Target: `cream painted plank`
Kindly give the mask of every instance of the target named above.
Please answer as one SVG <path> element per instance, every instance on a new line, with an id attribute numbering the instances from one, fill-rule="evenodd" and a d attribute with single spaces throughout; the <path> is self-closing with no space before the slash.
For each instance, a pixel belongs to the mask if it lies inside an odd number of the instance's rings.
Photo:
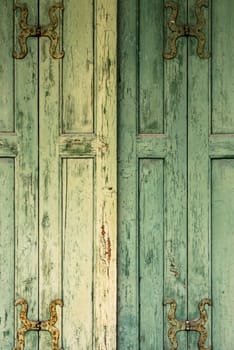
<path id="1" fill-rule="evenodd" d="M 15 60 L 15 109 L 16 131 L 18 137 L 19 147 L 19 151 L 15 161 L 15 225 L 16 229 L 15 246 L 15 298 L 22 298 L 26 299 L 29 305 L 28 318 L 33 319 L 38 319 L 38 156 L 37 152 L 38 142 L 38 114 L 37 110 L 38 104 L 37 94 L 38 78 L 37 53 L 37 39 L 28 41 L 28 55 L 22 60 Z M 25 350 L 38 349 L 38 336 L 36 332 L 27 333 L 26 340 Z M 37 1 L 33 0 L 28 4 L 29 12 L 29 21 L 32 23 L 37 23 Z M 21 327 L 21 323 L 18 323 L 20 307 L 18 307 L 16 314 L 16 325 Z"/>
<path id="2" fill-rule="evenodd" d="M 65 350 L 86 350 L 93 349 L 93 304 L 92 300 L 93 292 L 93 229 L 95 224 L 94 211 L 94 189 L 93 176 L 94 174 L 93 159 L 63 159 L 63 201 L 62 205 L 63 209 L 63 298 L 65 307 L 63 314 L 63 345 Z"/>
<path id="3" fill-rule="evenodd" d="M 117 126 L 116 121 L 117 117 L 116 110 L 116 36 L 117 4 L 117 0 L 96 0 L 96 29 L 95 34 L 96 40 L 96 56 L 97 60 L 96 71 L 96 98 L 97 113 L 96 117 L 97 121 L 97 139 L 98 137 L 96 170 L 97 178 L 97 189 L 96 194 L 97 198 L 96 209 L 95 252 L 95 294 L 94 298 L 95 332 L 95 349 L 109 350 L 116 349 L 116 279 L 117 275 L 116 266 L 117 233 L 116 214 L 116 201 L 117 185 L 116 174 L 117 170 L 116 163 L 116 134 Z"/>
<path id="4" fill-rule="evenodd" d="M 164 299 L 172 298 L 176 300 L 177 304 L 177 319 L 185 319 L 187 316 L 187 198 L 186 194 L 187 190 L 187 114 L 186 91 L 187 79 L 186 38 L 180 38 L 178 41 L 178 48 L 177 57 L 172 60 L 165 60 L 164 63 L 165 104 L 164 109 L 166 121 L 165 122 L 166 127 L 165 132 L 169 138 L 167 155 L 165 159 L 165 213 L 164 280 Z M 180 9 L 180 15 L 177 22 L 186 23 L 186 2 L 182 0 L 178 2 Z M 169 345 L 167 330 L 168 326 L 167 315 L 168 307 L 165 307 L 164 318 L 164 347 L 168 349 Z M 177 336 L 179 343 L 179 350 L 187 349 L 187 334 L 181 331 Z M 167 22 L 170 10 L 166 11 L 165 21 Z"/>
<path id="5" fill-rule="evenodd" d="M 8 350 L 13 348 L 14 334 L 14 310 L 13 306 L 15 281 L 14 280 L 14 242 L 15 238 L 14 215 L 14 181 L 15 183 L 14 174 L 14 159 L 0 158 L 0 196 L 1 200 L 0 223 L 0 338 L 1 350 Z"/>
<path id="6" fill-rule="evenodd" d="M 189 319 L 194 319 L 199 317 L 198 304 L 202 298 L 211 298 L 211 282 L 210 239 L 210 183 L 209 179 L 210 165 L 208 143 L 208 137 L 210 130 L 210 59 L 200 59 L 197 54 L 197 39 L 189 41 L 189 54 L 188 67 L 189 71 L 188 82 L 188 298 L 189 302 L 188 311 Z M 198 338 L 198 333 L 191 332 L 188 336 L 188 349 L 194 350 L 197 346 Z M 211 308 L 207 306 L 209 322 L 206 325 L 208 332 L 207 346 L 211 344 Z M 190 16 L 189 23 L 197 22 L 194 9 L 194 1 L 189 1 Z M 206 36 L 208 39 L 209 17 L 209 10 L 204 8 L 203 11 L 207 22 L 206 29 Z M 208 51 L 208 41 L 205 49 Z"/>
<path id="7" fill-rule="evenodd" d="M 164 127 L 163 102 L 164 81 L 163 78 L 163 42 L 163 4 L 161 0 L 139 0 L 138 16 L 138 27 L 139 31 L 138 36 L 138 47 L 139 51 L 138 55 L 139 89 L 139 133 L 151 133 L 163 133 Z"/>
<path id="8" fill-rule="evenodd" d="M 40 38 L 39 51 L 39 116 L 40 120 L 39 137 L 39 238 L 39 254 L 40 258 L 39 265 L 39 319 L 48 319 L 49 315 L 49 304 L 53 300 L 62 298 L 62 270 L 61 263 L 62 258 L 61 214 L 61 163 L 59 157 L 58 139 L 60 127 L 60 105 L 59 100 L 60 78 L 60 69 L 62 62 L 60 59 L 53 59 L 49 53 L 49 48 L 50 42 L 48 38 Z M 40 23 L 45 24 L 49 22 L 48 9 L 54 3 L 52 0 L 48 1 L 40 1 Z M 51 335 L 47 332 L 40 332 L 40 339 L 39 346 L 40 350 L 51 350 Z M 57 309 L 59 316 L 56 326 L 61 330 L 61 309 L 58 305 Z M 56 10 L 57 16 L 61 19 L 61 10 Z M 61 31 L 61 21 L 59 21 L 59 27 L 58 31 Z M 60 347 L 61 345 L 61 336 L 60 338 Z"/>
<path id="9" fill-rule="evenodd" d="M 221 159 L 212 161 L 212 294 L 214 302 L 213 311 L 213 345 L 214 349 L 233 349 L 233 317 L 234 293 L 233 295 L 234 283 L 233 274 L 234 258 L 233 254 L 234 248 L 234 218 L 233 214 L 234 208 L 234 186 L 233 182 L 234 174 L 234 159 Z"/>
<path id="10" fill-rule="evenodd" d="M 67 0 L 63 2 L 65 7 L 64 16 L 64 30 L 63 35 L 64 47 L 66 52 L 63 62 L 63 83 L 62 88 L 63 112 L 62 121 L 64 133 L 90 133 L 94 132 L 94 99 L 93 95 L 94 91 L 94 36 L 93 28 L 94 24 L 94 0 Z"/>
<path id="11" fill-rule="evenodd" d="M 0 132 L 12 132 L 15 130 L 14 109 L 14 102 L 13 100 L 14 96 L 13 89 L 14 79 L 13 81 L 14 73 L 14 60 L 12 59 L 13 45 L 13 37 L 12 33 L 13 23 L 13 1 L 6 0 L 2 0 L 0 8 L 0 19 L 1 17 L 0 26 L 0 45 L 1 49 L 0 62 L 0 83 L 3 90 L 0 95 Z"/>
<path id="12" fill-rule="evenodd" d="M 163 167 L 163 159 L 141 159 L 139 163 L 139 237 L 138 241 L 139 251 L 139 303 L 140 307 L 139 312 L 139 335 L 140 341 L 139 348 L 147 350 L 163 349 L 163 312 L 162 299 L 164 286 L 163 275 L 163 262 L 164 254 L 163 250 L 164 240 L 164 190 Z"/>

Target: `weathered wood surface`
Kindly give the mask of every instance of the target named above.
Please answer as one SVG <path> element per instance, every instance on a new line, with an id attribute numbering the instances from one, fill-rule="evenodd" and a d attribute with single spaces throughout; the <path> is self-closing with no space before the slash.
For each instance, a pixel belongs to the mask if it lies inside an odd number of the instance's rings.
<path id="1" fill-rule="evenodd" d="M 38 169 L 38 76 L 37 53 L 38 45 L 37 40 L 32 40 L 29 45 L 27 57 L 23 60 L 14 60 L 15 70 L 14 92 L 15 100 L 15 120 L 16 124 L 15 128 L 18 139 L 18 146 L 19 150 L 15 162 L 15 262 L 15 298 L 22 298 L 26 299 L 29 305 L 29 311 L 28 315 L 30 319 L 38 319 L 38 292 L 39 288 L 38 271 Z M 25 350 L 38 349 L 38 334 L 34 333 L 27 334 Z M 32 1 L 29 5 L 29 21 L 32 23 L 37 23 L 37 1 Z M 19 315 L 20 307 L 18 307 L 16 314 L 16 329 L 20 328 Z M 13 60 L 12 56 L 9 56 L 8 60 Z M 14 300 L 12 300 L 12 308 L 14 305 Z"/>
<path id="2" fill-rule="evenodd" d="M 143 23 L 157 7 L 158 12 L 162 10 L 160 2 L 151 2 L 144 6 L 143 1 L 138 9 L 136 1 L 127 2 L 121 1 L 119 9 L 119 44 L 120 79 L 119 96 L 119 209 L 118 213 L 119 223 L 119 268 L 118 272 L 119 308 L 118 345 L 120 349 L 153 349 L 162 347 L 164 337 L 164 344 L 168 344 L 167 331 L 167 320 L 164 326 L 162 317 L 163 311 L 162 302 L 164 298 L 175 297 L 178 302 L 178 316 L 183 319 L 187 315 L 187 281 L 186 244 L 187 239 L 186 226 L 186 163 L 187 159 L 186 138 L 186 45 L 184 41 L 179 45 L 182 50 L 177 60 L 164 63 L 162 59 L 163 47 L 159 45 L 152 48 L 150 57 L 147 45 L 142 43 L 141 49 L 137 48 L 138 36 L 144 38 L 150 35 L 150 28 Z M 148 182 L 146 187 L 137 185 L 143 171 L 142 164 L 161 164 L 160 177 L 153 177 L 148 181 L 151 185 L 151 194 Z M 154 271 L 157 265 L 159 273 L 157 282 L 153 282 L 153 274 L 144 276 L 144 250 L 156 241 L 155 254 L 149 267 Z M 155 217 L 150 215 L 152 208 L 160 205 L 163 213 L 163 228 L 161 228 L 161 241 L 155 232 L 151 230 L 153 222 L 158 222 L 159 208 L 155 213 Z M 148 278 L 156 286 L 154 292 L 154 300 L 146 297 L 147 283 L 144 287 L 144 278 Z M 149 109 L 153 93 L 157 98 L 165 97 L 155 108 Z M 161 203 L 153 201 L 158 197 L 158 188 L 154 188 L 156 178 L 162 191 L 160 197 Z M 157 70 L 150 71 L 151 65 L 147 65 L 149 60 L 158 62 Z M 144 93 L 144 82 L 151 85 L 150 93 Z M 157 313 L 148 313 L 148 320 L 146 315 L 149 308 L 155 309 L 153 305 L 157 306 Z M 148 118 L 143 119 L 145 111 L 142 104 L 142 100 L 147 108 Z M 153 334 L 145 333 L 149 324 Z M 136 32 L 140 15 L 140 33 Z M 163 256 L 156 254 L 162 247 L 163 251 Z M 158 123 L 151 123 L 155 118 L 162 121 Z M 157 31 L 157 38 L 161 37 L 163 32 Z M 136 74 L 140 65 L 140 80 Z M 180 337 L 186 344 L 186 334 Z M 151 172 L 155 174 L 156 169 L 152 166 Z M 136 136 L 140 122 L 140 134 Z M 154 134 L 163 130 L 166 134 Z M 139 211 L 145 213 L 143 217 L 139 215 Z M 157 23 L 149 21 L 153 26 Z M 180 15 L 185 18 L 185 12 Z M 161 303 L 159 296 L 161 292 Z M 159 270 L 163 267 L 164 271 Z"/>
<path id="3" fill-rule="evenodd" d="M 0 329 L 1 349 L 5 350 L 14 347 L 14 334 L 21 325 L 19 321 L 19 307 L 16 311 L 14 329 L 14 298 L 25 298 L 29 305 L 29 320 L 48 319 L 50 302 L 58 297 L 64 299 L 64 313 L 57 308 L 59 315 L 58 325 L 63 336 L 59 344 L 68 350 L 85 349 L 116 349 L 116 195 L 117 191 L 116 166 L 116 1 L 64 1 L 65 15 L 58 10 L 59 23 L 60 47 L 64 46 L 66 53 L 64 60 L 53 60 L 49 54 L 49 38 L 28 39 L 29 54 L 22 60 L 12 60 L 13 45 L 12 34 L 9 28 L 13 28 L 13 4 L 4 0 L 0 11 L 4 12 L 0 26 L 1 30 L 0 42 L 5 49 L 0 58 L 0 77 L 4 92 L 0 98 L 0 169 L 1 197 L 8 205 L 6 209 L 1 211 L 2 219 L 0 224 L 1 250 L 0 259 L 3 265 L 7 260 L 8 268 L 0 275 L 0 289 L 9 288 L 0 302 Z M 32 25 L 49 23 L 48 8 L 54 1 L 30 1 L 28 21 Z M 32 331 L 26 335 L 25 349 L 51 349 L 51 336 L 46 332 L 37 333 Z M 19 32 L 18 19 L 21 11 L 16 11 L 15 34 Z M 15 37 L 15 46 L 19 48 Z"/>
<path id="4" fill-rule="evenodd" d="M 188 125 L 187 133 L 188 143 L 188 161 L 187 165 L 188 171 L 188 236 L 188 319 L 195 319 L 199 317 L 198 304 L 202 298 L 211 298 L 211 262 L 210 258 L 211 254 L 210 248 L 211 230 L 209 217 L 210 213 L 210 180 L 209 175 L 210 169 L 209 148 L 208 150 L 209 142 L 208 136 L 210 132 L 210 69 L 211 61 L 208 59 L 200 59 L 196 53 L 197 47 L 197 39 L 190 39 L 188 42 Z M 192 350 L 197 348 L 198 334 L 191 331 L 188 336 L 188 349 Z M 196 23 L 197 19 L 194 10 L 194 1 L 188 1 L 189 10 L 188 23 Z M 208 333 L 207 345 L 211 344 L 211 333 L 210 322 L 212 313 L 211 308 L 207 307 L 209 321 L 206 325 Z M 208 40 L 209 36 L 210 10 L 203 10 L 207 23 L 205 31 Z M 209 52 L 209 39 L 205 49 Z"/>

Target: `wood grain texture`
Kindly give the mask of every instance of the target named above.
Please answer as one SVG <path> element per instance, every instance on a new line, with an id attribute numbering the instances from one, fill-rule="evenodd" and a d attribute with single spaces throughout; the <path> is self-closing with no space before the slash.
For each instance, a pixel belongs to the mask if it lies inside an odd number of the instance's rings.
<path id="1" fill-rule="evenodd" d="M 64 28 L 63 35 L 64 49 L 66 52 L 63 62 L 63 75 L 62 94 L 61 99 L 63 103 L 62 112 L 62 127 L 64 133 L 93 133 L 95 128 L 94 111 L 94 39 L 95 39 L 93 30 L 94 24 L 94 13 L 95 9 L 93 0 L 79 0 L 81 1 L 68 0 L 64 1 L 65 8 L 64 13 Z"/>
<path id="2" fill-rule="evenodd" d="M 178 50 L 177 57 L 172 60 L 165 60 L 164 65 L 165 103 L 164 107 L 166 120 L 166 128 L 165 132 L 170 140 L 165 161 L 165 206 L 164 271 L 164 299 L 173 298 L 177 301 L 177 319 L 185 319 L 187 315 L 187 117 L 187 93 L 186 89 L 187 83 L 187 63 L 186 52 L 187 46 L 186 39 L 182 38 L 178 43 Z M 180 11 L 180 15 L 177 20 L 182 23 L 186 23 L 186 1 L 179 1 Z M 168 326 L 168 322 L 166 317 L 167 311 L 165 307 L 164 320 L 164 346 L 169 348 L 168 336 L 167 332 Z M 181 349 L 187 349 L 187 334 L 182 333 L 177 336 Z M 168 12 L 165 18 L 165 23 L 168 18 Z"/>
<path id="3" fill-rule="evenodd" d="M 211 60 L 207 59 L 200 59 L 197 54 L 197 40 L 190 38 L 188 46 L 188 116 L 188 165 L 188 250 L 188 319 L 194 319 L 199 317 L 198 304 L 202 298 L 211 298 L 211 262 L 209 258 L 211 254 L 210 247 L 210 183 L 209 179 L 210 163 L 208 148 L 208 136 L 210 132 L 210 69 Z M 194 350 L 197 347 L 198 333 L 191 332 L 188 336 L 188 349 Z M 196 18 L 194 10 L 194 1 L 189 1 L 189 23 L 196 23 Z M 207 39 L 209 37 L 209 10 L 203 9 L 207 24 L 205 30 Z M 211 310 L 209 307 L 208 314 L 209 321 L 207 327 L 209 336 L 207 340 L 207 345 L 211 344 L 211 334 L 210 330 Z M 208 51 L 208 42 L 206 49 Z"/>
<path id="4" fill-rule="evenodd" d="M 118 138 L 118 199 L 118 286 L 118 349 L 124 350 L 127 349 L 131 350 L 138 349 L 139 340 L 138 335 L 138 310 L 138 281 L 137 258 L 137 204 L 136 200 L 137 196 L 136 192 L 137 186 L 137 173 L 136 169 L 137 165 L 136 145 L 137 121 L 137 86 L 136 52 L 137 48 L 136 33 L 137 9 L 135 0 L 120 1 L 118 9 L 119 19 L 119 70 L 120 78 L 118 108 L 119 113 Z"/>
<path id="5" fill-rule="evenodd" d="M 96 102 L 97 138 L 98 142 L 96 160 L 96 224 L 95 239 L 94 243 L 95 247 L 95 282 L 94 311 L 95 319 L 94 323 L 95 331 L 95 349 L 116 349 L 116 281 L 117 277 L 116 266 L 117 236 L 117 224 L 116 220 L 117 208 L 116 198 L 117 190 L 116 166 L 117 148 L 116 132 L 117 128 L 116 107 L 116 71 L 117 67 L 116 56 L 116 49 L 117 39 L 116 34 L 117 18 L 117 1 L 100 0 L 96 2 L 96 24 L 95 28 L 96 46 L 96 93 L 95 98 Z"/>
<path id="6" fill-rule="evenodd" d="M 49 40 L 46 38 L 41 38 L 39 44 L 39 121 L 39 147 L 38 145 L 39 158 L 39 228 L 39 319 L 48 319 L 49 304 L 53 300 L 62 298 L 62 253 L 61 211 L 61 164 L 58 151 L 59 120 L 60 104 L 59 105 L 60 70 L 61 60 L 54 60 L 49 54 Z M 40 1 L 40 23 L 49 23 L 48 11 L 49 7 L 54 3 L 52 1 Z M 39 337 L 40 338 L 39 347 L 41 349 L 47 350 L 51 349 L 51 337 L 48 332 L 40 332 Z M 61 315 L 60 308 L 57 308 L 59 315 L 58 328 L 61 329 Z M 59 10 L 57 14 L 60 19 Z M 61 27 L 61 20 L 59 24 Z"/>
<path id="7" fill-rule="evenodd" d="M 38 156 L 37 152 L 38 146 L 38 103 L 37 94 L 38 78 L 37 55 L 37 40 L 29 43 L 28 47 L 29 51 L 27 57 L 23 60 L 15 60 L 15 109 L 16 131 L 18 138 L 18 145 L 19 151 L 15 161 L 15 228 L 15 298 L 25 298 L 29 304 L 29 319 L 38 319 Z M 25 350 L 38 349 L 38 335 L 35 332 L 27 334 Z M 37 1 L 32 1 L 29 5 L 29 10 L 30 14 L 29 19 L 32 23 L 37 23 Z M 17 308 L 16 317 L 16 330 L 22 325 L 18 322 L 20 308 Z M 12 308 L 14 303 L 12 299 Z"/>
<path id="8" fill-rule="evenodd" d="M 14 310 L 13 306 L 14 294 L 14 278 L 15 280 L 14 266 L 13 262 L 15 253 L 14 248 L 15 237 L 14 212 L 14 185 L 15 180 L 14 167 L 14 159 L 0 158 L 0 196 L 1 200 L 0 223 L 0 287 L 1 293 L 0 312 L 0 339 L 1 349 L 4 350 L 12 349 L 14 344 Z"/>

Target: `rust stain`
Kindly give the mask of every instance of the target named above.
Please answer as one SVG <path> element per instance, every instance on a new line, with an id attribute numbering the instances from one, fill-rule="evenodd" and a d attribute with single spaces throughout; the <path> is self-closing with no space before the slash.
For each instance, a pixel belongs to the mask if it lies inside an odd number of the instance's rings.
<path id="1" fill-rule="evenodd" d="M 101 226 L 101 231 L 102 247 L 102 251 L 101 258 L 103 262 L 107 265 L 109 265 L 111 261 L 112 248 L 111 247 L 111 241 L 109 236 L 108 233 L 107 233 L 104 225 Z"/>

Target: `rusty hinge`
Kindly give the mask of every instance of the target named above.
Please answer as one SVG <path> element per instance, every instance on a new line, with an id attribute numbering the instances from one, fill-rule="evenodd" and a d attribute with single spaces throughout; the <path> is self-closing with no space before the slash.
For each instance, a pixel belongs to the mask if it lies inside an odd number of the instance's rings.
<path id="1" fill-rule="evenodd" d="M 168 36 L 167 44 L 170 50 L 169 52 L 164 52 L 163 57 L 166 59 L 171 59 L 176 57 L 177 51 L 176 42 L 179 37 L 186 36 L 190 36 L 195 37 L 198 41 L 197 49 L 197 53 L 200 58 L 209 58 L 211 53 L 205 53 L 206 36 L 203 30 L 206 24 L 206 21 L 203 13 L 201 9 L 204 7 L 208 8 L 207 0 L 197 0 L 195 7 L 195 12 L 197 19 L 197 24 L 191 25 L 188 24 L 182 25 L 176 23 L 179 10 L 178 4 L 172 1 L 165 2 L 165 8 L 171 8 L 172 12 L 168 22 L 168 26 L 171 32 Z"/>
<path id="2" fill-rule="evenodd" d="M 58 318 L 57 313 L 56 306 L 58 305 L 62 308 L 63 304 L 62 300 L 58 299 L 51 302 L 49 307 L 50 311 L 50 319 L 41 321 L 39 320 L 29 320 L 27 315 L 28 309 L 28 302 L 24 299 L 19 299 L 15 301 L 15 306 L 21 305 L 20 320 L 22 324 L 22 327 L 18 329 L 17 334 L 17 344 L 14 350 L 24 350 L 25 344 L 25 334 L 29 331 L 46 331 L 50 332 L 52 339 L 52 350 L 59 350 L 59 339 L 60 333 L 59 329 L 55 327 Z"/>
<path id="3" fill-rule="evenodd" d="M 50 55 L 54 58 L 58 59 L 64 57 L 64 51 L 57 52 L 57 48 L 59 41 L 59 36 L 55 30 L 58 25 L 58 19 L 56 13 L 56 9 L 64 10 L 64 5 L 57 3 L 53 5 L 49 8 L 49 12 L 50 24 L 41 26 L 37 25 L 30 25 L 27 23 L 28 13 L 28 9 L 26 4 L 16 3 L 14 7 L 14 11 L 21 9 L 21 15 L 19 19 L 19 25 L 21 30 L 18 36 L 18 39 L 20 50 L 18 54 L 15 49 L 13 53 L 13 57 L 18 59 L 22 59 L 26 56 L 28 52 L 27 45 L 27 39 L 30 37 L 48 37 L 50 40 Z"/>
<path id="4" fill-rule="evenodd" d="M 199 350 L 211 350 L 211 346 L 206 347 L 205 342 L 208 336 L 208 332 L 205 326 L 208 319 L 208 315 L 205 306 L 206 304 L 212 306 L 211 299 L 205 298 L 200 301 L 198 307 L 200 314 L 200 318 L 193 320 L 184 320 L 186 321 L 176 319 L 176 312 L 177 304 L 174 299 L 169 299 L 164 301 L 164 306 L 170 304 L 170 307 L 167 318 L 171 326 L 168 331 L 168 337 L 171 343 L 171 350 L 177 350 L 178 346 L 178 342 L 176 338 L 176 333 L 182 331 L 195 331 L 201 333 L 198 342 L 198 346 Z"/>

